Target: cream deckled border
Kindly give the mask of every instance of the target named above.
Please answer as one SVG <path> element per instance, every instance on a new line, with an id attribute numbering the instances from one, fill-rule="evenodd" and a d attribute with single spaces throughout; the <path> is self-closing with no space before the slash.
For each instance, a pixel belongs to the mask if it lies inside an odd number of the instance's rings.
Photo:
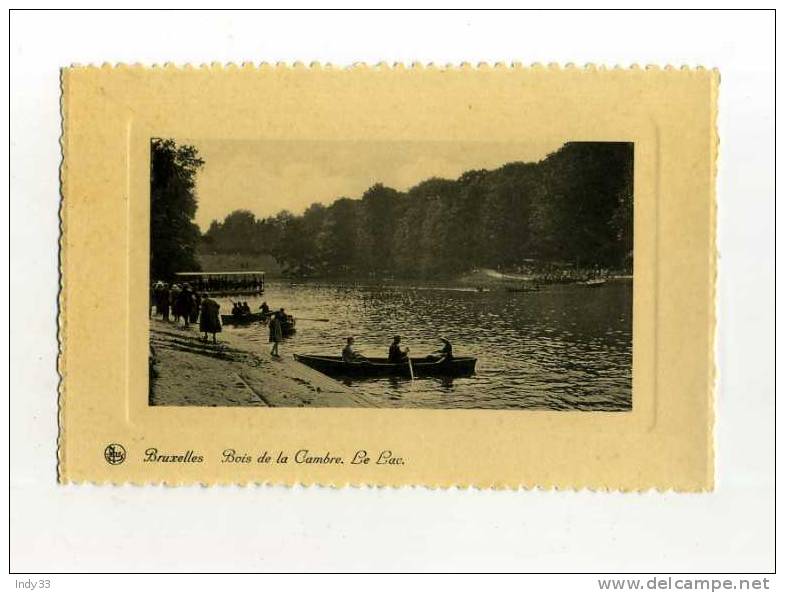
<path id="1" fill-rule="evenodd" d="M 502 62 L 460 62 L 456 64 L 414 61 L 410 63 L 396 62 L 389 64 L 385 61 L 373 64 L 360 61 L 347 65 L 335 65 L 329 62 L 323 64 L 318 61 L 305 62 L 297 60 L 292 62 L 281 61 L 272 63 L 267 61 L 219 62 L 203 63 L 197 64 L 169 62 L 148 64 L 119 62 L 115 63 L 104 62 L 100 64 L 89 63 L 85 64 L 73 63 L 62 70 L 82 69 L 119 70 L 123 69 L 162 70 L 172 69 L 185 71 L 202 70 L 216 71 L 237 69 L 250 70 L 316 70 L 345 72 L 358 69 L 381 71 L 424 70 L 455 71 L 524 70 L 577 71 L 592 72 L 651 70 L 656 71 L 709 72 L 719 76 L 719 70 L 700 65 L 646 64 L 631 63 L 627 65 L 617 64 L 613 65 L 589 63 L 577 64 L 570 62 L 562 64 L 553 62 L 549 63 L 534 62 L 527 64 L 518 61 Z"/>
<path id="2" fill-rule="evenodd" d="M 66 321 L 65 277 L 63 271 L 66 266 L 66 253 L 65 238 L 67 226 L 65 201 L 68 193 L 66 169 L 67 165 L 67 153 L 68 119 L 66 105 L 66 89 L 65 76 L 66 68 L 60 71 L 60 90 L 61 135 L 59 141 L 61 152 L 61 161 L 59 170 L 60 192 L 60 200 L 58 214 L 59 230 L 60 234 L 58 242 L 58 261 L 59 267 L 57 332 L 58 348 L 57 368 L 58 376 L 58 407 L 57 468 L 58 481 L 63 482 L 62 470 L 64 462 L 63 454 L 64 436 L 64 415 L 66 384 L 66 370 L 67 366 L 66 355 L 65 327 Z"/>
<path id="3" fill-rule="evenodd" d="M 714 381 L 713 350 L 715 317 L 713 304 L 716 278 L 716 250 L 714 238 L 716 219 L 716 206 L 714 196 L 717 145 L 716 124 L 716 100 L 718 72 L 701 69 L 647 66 L 643 68 L 634 65 L 628 69 L 588 65 L 582 68 L 569 64 L 563 67 L 553 64 L 524 67 L 517 63 L 489 65 L 485 64 L 452 66 L 381 64 L 374 66 L 358 64 L 342 69 L 316 63 L 306 66 L 296 61 L 292 66 L 263 64 L 180 66 L 168 64 L 146 68 L 138 65 L 94 66 L 72 68 L 63 71 L 62 89 L 63 136 L 61 142 L 64 156 L 61 172 L 63 202 L 61 206 L 61 278 L 59 329 L 60 349 L 59 366 L 61 381 L 59 397 L 60 411 L 60 431 L 58 453 L 60 481 L 122 482 L 179 484 L 184 483 L 260 483 L 342 485 L 422 485 L 431 487 L 470 486 L 499 488 L 536 487 L 641 490 L 648 488 L 686 490 L 710 489 L 713 484 L 712 394 Z M 100 455 L 88 459 L 81 450 L 74 462 L 67 453 L 71 439 L 89 440 L 91 427 L 80 418 L 82 430 L 76 438 L 66 424 L 70 408 L 79 409 L 82 404 L 72 396 L 70 402 L 67 396 L 70 377 L 69 369 L 70 361 L 85 357 L 79 349 L 69 353 L 68 327 L 80 320 L 69 320 L 69 301 L 67 297 L 69 276 L 68 239 L 73 235 L 81 236 L 89 222 L 69 217 L 70 176 L 80 163 L 70 163 L 69 139 L 72 132 L 69 103 L 69 78 L 77 74 L 107 81 L 111 86 L 111 78 L 120 74 L 134 73 L 143 76 L 194 73 L 223 76 L 229 73 L 241 73 L 248 76 L 292 74 L 306 76 L 310 73 L 350 76 L 364 73 L 391 76 L 403 74 L 428 76 L 440 72 L 459 73 L 470 77 L 490 73 L 508 76 L 522 75 L 528 77 L 544 74 L 564 76 L 577 74 L 582 77 L 613 75 L 631 76 L 702 77 L 708 81 L 710 94 L 707 98 L 711 121 L 705 157 L 711 171 L 705 194 L 700 197 L 710 207 L 706 222 L 710 242 L 705 253 L 710 277 L 705 294 L 697 297 L 701 304 L 708 307 L 708 325 L 705 329 L 708 338 L 707 390 L 698 396 L 707 405 L 703 463 L 707 465 L 696 473 L 692 463 L 677 469 L 670 483 L 663 483 L 662 479 L 651 481 L 644 470 L 638 470 L 638 480 L 606 480 L 598 484 L 580 477 L 580 468 L 566 468 L 566 472 L 577 477 L 549 476 L 531 479 L 522 475 L 517 479 L 510 479 L 509 470 L 499 472 L 507 477 L 495 479 L 471 477 L 472 464 L 467 467 L 465 477 L 452 476 L 446 480 L 438 467 L 429 462 L 431 468 L 416 476 L 403 479 L 395 475 L 358 477 L 316 475 L 310 471 L 298 471 L 293 475 L 263 477 L 246 475 L 238 471 L 235 476 L 214 475 L 202 478 L 185 472 L 171 471 L 166 476 L 153 472 L 144 476 L 122 474 L 104 464 Z M 636 276 L 638 272 L 638 165 L 638 147 L 636 143 Z M 325 409 L 309 410 L 306 414 L 325 413 Z M 620 470 L 619 475 L 631 471 L 635 468 L 626 467 Z M 693 475 L 686 482 L 680 472 Z M 86 134 L 97 131 L 88 127 Z M 503 462 L 496 468 L 504 470 Z M 150 425 L 141 428 L 144 433 Z M 90 393 L 83 397 L 96 397 Z M 387 410 L 374 412 L 384 414 Z M 584 426 L 582 430 L 593 430 Z"/>

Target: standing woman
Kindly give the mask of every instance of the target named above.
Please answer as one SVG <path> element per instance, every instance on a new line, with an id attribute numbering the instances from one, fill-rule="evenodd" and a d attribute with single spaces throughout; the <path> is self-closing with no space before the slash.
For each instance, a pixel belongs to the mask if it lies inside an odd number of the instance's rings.
<path id="1" fill-rule="evenodd" d="M 270 320 L 269 327 L 269 342 L 274 343 L 271 352 L 271 356 L 279 357 L 278 348 L 278 344 L 283 340 L 281 321 L 279 314 L 273 314 Z"/>
<path id="2" fill-rule="evenodd" d="M 202 294 L 200 321 L 199 319 L 200 331 L 204 333 L 203 341 L 207 341 L 207 334 L 212 332 L 213 343 L 216 343 L 216 333 L 221 332 L 220 315 L 219 317 L 220 305 L 206 294 Z"/>

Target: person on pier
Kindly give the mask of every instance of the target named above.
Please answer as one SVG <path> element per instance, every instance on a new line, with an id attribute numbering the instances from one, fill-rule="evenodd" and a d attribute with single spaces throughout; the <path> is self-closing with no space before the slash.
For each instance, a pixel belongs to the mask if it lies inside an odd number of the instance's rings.
<path id="1" fill-rule="evenodd" d="M 283 340 L 283 335 L 281 317 L 276 314 L 271 317 L 269 325 L 269 340 L 273 345 L 271 351 L 271 356 L 278 358 L 280 356 L 278 352 L 279 343 Z"/>

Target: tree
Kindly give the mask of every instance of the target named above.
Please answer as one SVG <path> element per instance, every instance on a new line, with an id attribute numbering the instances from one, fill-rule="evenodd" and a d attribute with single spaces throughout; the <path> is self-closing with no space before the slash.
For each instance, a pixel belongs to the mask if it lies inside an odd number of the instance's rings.
<path id="1" fill-rule="evenodd" d="M 222 223 L 213 222 L 204 237 L 210 237 L 216 251 L 223 253 L 256 253 L 258 248 L 256 221 L 254 214 L 247 210 L 236 210 L 226 216 Z"/>
<path id="2" fill-rule="evenodd" d="M 358 221 L 358 258 L 363 270 L 368 274 L 385 273 L 391 270 L 392 238 L 395 223 L 399 215 L 398 204 L 399 192 L 380 183 L 376 183 L 363 194 L 360 205 Z"/>
<path id="3" fill-rule="evenodd" d="M 201 237 L 200 228 L 193 222 L 197 209 L 197 198 L 195 190 L 195 176 L 204 163 L 195 147 L 187 145 L 178 146 L 173 139 L 151 139 L 151 163 L 150 270 L 151 278 L 170 280 L 177 271 L 198 271 L 200 267 L 196 255 L 196 249 Z"/>
<path id="4" fill-rule="evenodd" d="M 351 273 L 357 270 L 359 265 L 358 256 L 358 201 L 345 198 L 339 198 L 327 209 L 322 246 L 324 253 L 325 266 L 339 273 Z"/>
<path id="5" fill-rule="evenodd" d="M 219 250 L 271 253 L 294 274 L 389 274 L 429 277 L 459 273 L 478 267 L 515 268 L 535 261 L 546 267 L 557 262 L 585 266 L 600 265 L 629 269 L 632 263 L 633 215 L 633 144 L 624 142 L 570 142 L 538 163 L 511 162 L 497 169 L 467 171 L 456 180 L 433 178 L 423 181 L 404 193 L 377 183 L 365 191 L 361 199 L 340 198 L 327 207 L 314 203 L 299 217 L 287 211 L 259 222 L 249 211 L 234 211 L 221 223 L 213 222 L 205 237 Z"/>

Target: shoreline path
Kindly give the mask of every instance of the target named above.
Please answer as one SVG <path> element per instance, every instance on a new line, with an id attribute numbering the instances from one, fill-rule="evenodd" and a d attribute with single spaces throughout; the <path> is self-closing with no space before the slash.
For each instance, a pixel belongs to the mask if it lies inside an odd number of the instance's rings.
<path id="1" fill-rule="evenodd" d="M 236 406 L 261 407 L 377 407 L 374 402 L 337 381 L 295 361 L 291 354 L 275 360 L 270 357 L 265 344 L 261 351 L 256 351 L 253 346 L 227 331 L 221 333 L 218 345 L 201 341 L 197 325 L 187 329 L 173 323 L 150 319 L 150 342 L 154 354 L 156 374 L 150 396 L 150 406 L 202 406 L 213 407 Z"/>

